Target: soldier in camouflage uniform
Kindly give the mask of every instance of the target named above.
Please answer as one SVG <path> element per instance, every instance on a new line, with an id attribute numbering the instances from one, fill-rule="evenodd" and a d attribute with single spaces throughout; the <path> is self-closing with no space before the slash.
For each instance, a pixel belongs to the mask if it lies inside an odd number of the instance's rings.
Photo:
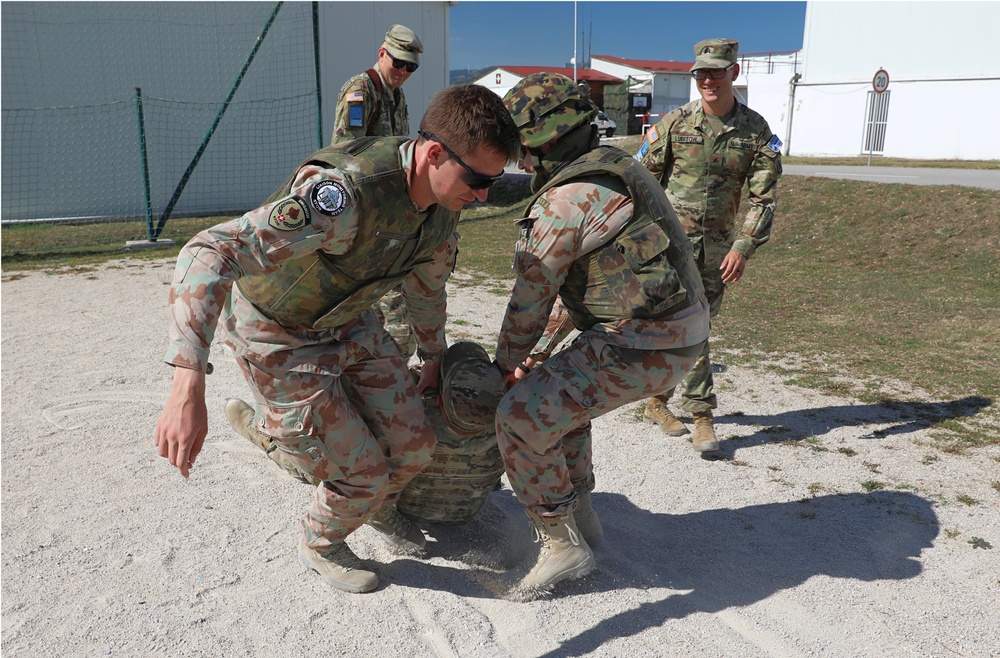
<path id="1" fill-rule="evenodd" d="M 596 565 L 590 545 L 602 541 L 602 528 L 589 500 L 595 485 L 591 455 L 591 421 L 614 409 L 675 385 L 693 365 L 708 336 L 708 307 L 688 241 L 654 177 L 627 153 L 613 147 L 600 147 L 596 127 L 590 124 L 598 109 L 567 77 L 543 72 L 524 78 L 503 98 L 522 134 L 521 168 L 532 174 L 532 196 L 522 220 L 514 263 L 516 278 L 496 348 L 496 362 L 512 387 L 498 405 L 496 433 L 512 488 L 525 508 L 541 546 L 537 560 L 521 581 L 525 587 L 546 589 L 563 579 L 581 577 Z M 564 314 L 581 333 L 573 343 L 536 366 L 529 356 L 549 320 L 558 294 Z"/>
<path id="2" fill-rule="evenodd" d="M 402 86 L 419 66 L 419 54 L 423 52 L 422 44 L 416 34 L 409 28 L 398 24 L 390 27 L 378 52 L 378 60 L 372 68 L 349 79 L 341 88 L 338 99 L 331 145 L 365 136 L 408 136 L 410 132 L 408 112 Z"/>
<path id="3" fill-rule="evenodd" d="M 397 24 L 390 27 L 378 52 L 378 60 L 373 67 L 349 79 L 341 88 L 336 108 L 334 129 L 331 145 L 366 136 L 408 136 L 410 132 L 408 110 L 402 86 L 419 66 L 419 55 L 423 50 L 420 40 L 412 30 L 402 25 Z M 387 293 L 375 307 L 391 337 L 406 359 L 414 354 L 416 346 L 399 287 Z"/>
<path id="4" fill-rule="evenodd" d="M 737 60 L 738 42 L 727 39 L 708 39 L 695 45 L 695 60 L 692 70 L 701 98 L 676 109 L 648 130 L 637 157 L 659 180 L 691 241 L 713 317 L 720 311 L 726 285 L 740 281 L 749 257 L 769 239 L 777 197 L 777 182 L 781 172 L 781 141 L 773 135 L 763 117 L 735 99 L 732 86 L 740 70 Z M 681 407 L 693 415 L 695 429 L 691 444 L 698 452 L 710 453 L 719 449 L 711 411 L 717 407 L 708 343 L 693 370 L 684 378 Z M 666 404 L 673 393 L 671 389 L 648 400 L 644 418 L 660 425 L 668 435 L 683 436 L 689 431 L 671 412 Z M 749 192 L 749 210 L 737 233 L 736 220 L 744 184 Z"/>
<path id="5" fill-rule="evenodd" d="M 393 545 L 416 552 L 423 551 L 424 534 L 399 514 L 394 501 L 407 482 L 429 464 L 436 438 L 426 419 L 419 392 L 438 385 L 440 359 L 445 351 L 446 285 L 456 254 L 455 234 L 460 208 L 477 199 L 482 201 L 518 151 L 518 133 L 500 99 L 482 86 L 452 86 L 435 94 L 421 122 L 421 138 L 364 138 L 318 151 L 299 166 L 263 206 L 197 234 L 180 252 L 169 299 L 170 339 L 165 361 L 175 367 L 173 388 L 154 432 L 159 452 L 187 478 L 206 437 L 205 374 L 216 324 L 232 350 L 254 394 L 256 410 L 244 404 L 230 420 L 249 439 L 249 425 L 270 437 L 286 459 L 320 483 L 305 518 L 299 552 L 301 560 L 334 587 L 355 593 L 376 588 L 379 579 L 351 551 L 344 539 L 367 521 Z M 424 364 L 416 386 L 403 358 L 369 307 L 400 281 Z"/>

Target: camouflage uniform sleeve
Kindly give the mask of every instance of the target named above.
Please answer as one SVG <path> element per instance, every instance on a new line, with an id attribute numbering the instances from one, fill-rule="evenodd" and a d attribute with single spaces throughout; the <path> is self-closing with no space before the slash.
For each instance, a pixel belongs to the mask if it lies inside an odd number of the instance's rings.
<path id="1" fill-rule="evenodd" d="M 749 209 L 738 238 L 731 248 L 749 259 L 758 248 L 769 240 L 777 201 L 777 183 L 782 171 L 780 148 L 780 141 L 771 132 L 765 122 L 764 129 L 759 133 L 756 153 L 747 175 L 747 184 L 749 199 Z"/>
<path id="2" fill-rule="evenodd" d="M 447 302 L 446 283 L 454 269 L 458 250 L 458 233 L 456 232 L 436 250 L 430 263 L 419 265 L 402 282 L 402 292 L 406 307 L 408 318 L 413 330 L 417 345 L 417 352 L 421 359 L 433 360 L 442 355 L 446 348 L 445 329 L 447 314 Z"/>
<path id="3" fill-rule="evenodd" d="M 675 114 L 671 112 L 648 130 L 640 146 L 637 156 L 642 164 L 662 183 L 664 174 L 673 156 L 670 141 L 670 131 L 675 119 Z"/>
<path id="4" fill-rule="evenodd" d="M 529 355 L 546 328 L 558 294 L 575 260 L 583 254 L 593 251 L 612 238 L 622 226 L 608 219 L 613 215 L 622 220 L 631 216 L 631 204 L 625 215 L 617 214 L 629 199 L 609 187 L 588 182 L 572 182 L 547 191 L 531 209 L 526 219 L 521 220 L 521 233 L 517 244 L 514 262 L 516 278 L 501 329 L 496 352 L 497 364 L 506 371 L 511 371 Z"/>
<path id="5" fill-rule="evenodd" d="M 172 365 L 205 371 L 217 323 L 234 282 L 244 276 L 274 271 L 286 260 L 321 250 L 336 254 L 346 253 L 353 245 L 358 230 L 353 195 L 347 182 L 336 171 L 310 165 L 299 170 L 289 196 L 251 211 L 241 217 L 216 225 L 197 234 L 182 249 L 178 258 L 168 302 L 169 340 L 165 361 Z M 344 190 L 343 205 L 335 216 L 319 211 L 310 201 L 314 188 L 324 181 L 332 181 Z"/>
<path id="6" fill-rule="evenodd" d="M 374 109 L 375 97 L 375 90 L 366 73 L 351 78 L 341 88 L 336 107 L 334 129 L 331 141 L 331 145 L 365 136 L 369 120 Z"/>
<path id="7" fill-rule="evenodd" d="M 541 337 L 534 347 L 530 356 L 537 361 L 547 360 L 559 345 L 574 331 L 575 327 L 570 318 L 560 297 L 557 297 L 550 313 L 548 321 Z"/>

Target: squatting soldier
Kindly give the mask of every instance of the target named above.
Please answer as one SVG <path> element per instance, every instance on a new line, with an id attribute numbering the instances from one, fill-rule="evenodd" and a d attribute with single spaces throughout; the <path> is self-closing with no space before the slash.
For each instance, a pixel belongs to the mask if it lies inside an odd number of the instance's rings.
<path id="1" fill-rule="evenodd" d="M 396 507 L 408 517 L 424 524 L 461 525 L 471 520 L 480 510 L 489 494 L 498 487 L 504 468 L 496 442 L 495 419 L 497 406 L 506 391 L 503 379 L 483 347 L 475 343 L 460 341 L 449 346 L 441 360 L 440 389 L 426 389 L 422 396 L 426 414 L 437 440 L 432 462 L 402 489 Z M 318 485 L 320 481 L 302 471 L 279 450 L 273 438 L 263 433 L 252 423 L 253 409 L 242 400 L 232 399 L 226 404 L 226 415 L 238 432 L 264 451 L 271 460 L 301 482 Z M 415 378 L 419 378 L 420 368 L 411 368 Z"/>
<path id="2" fill-rule="evenodd" d="M 299 558 L 334 587 L 355 593 L 376 588 L 379 579 L 353 553 L 344 540 L 367 521 L 393 545 L 419 553 L 426 543 L 422 532 L 399 513 L 394 502 L 402 488 L 429 463 L 436 444 L 434 432 L 427 422 L 419 392 L 438 385 L 440 359 L 445 351 L 446 285 L 456 253 L 455 234 L 460 209 L 476 199 L 485 201 L 489 188 L 518 153 L 518 133 L 499 97 L 481 86 L 452 86 L 434 96 L 421 122 L 421 138 L 364 138 L 318 151 L 297 168 L 281 188 L 260 208 L 197 234 L 180 253 L 169 300 L 170 341 L 165 360 L 174 367 L 173 388 L 154 432 L 159 452 L 187 478 L 206 436 L 205 372 L 217 323 L 253 392 L 255 407 L 237 419 L 244 429 L 251 424 L 269 437 L 299 470 L 320 482 L 302 525 Z M 401 283 L 423 363 L 418 383 L 370 308 L 388 289 Z"/>
<path id="3" fill-rule="evenodd" d="M 781 141 L 773 135 L 763 117 L 735 99 L 732 87 L 741 69 L 737 61 L 738 42 L 730 39 L 711 39 L 699 42 L 694 49 L 696 58 L 691 70 L 701 97 L 671 112 L 648 131 L 638 153 L 643 164 L 659 179 L 693 246 L 695 256 L 713 317 L 720 311 L 726 285 L 740 281 L 749 257 L 769 239 L 777 197 L 777 182 L 781 172 Z M 681 408 L 693 414 L 695 429 L 691 442 L 695 450 L 705 453 L 718 450 L 719 444 L 713 426 L 713 409 L 717 408 L 708 342 L 695 367 L 684 379 Z M 683 436 L 689 432 L 667 407 L 673 388 L 648 400 L 644 414 L 646 419 L 659 424 L 669 436 Z M 749 192 L 749 209 L 738 233 L 736 219 L 744 184 Z"/>
<path id="4" fill-rule="evenodd" d="M 334 128 L 331 145 L 366 136 L 409 136 L 410 132 L 408 110 L 402 86 L 419 66 L 419 54 L 423 52 L 422 44 L 416 34 L 408 27 L 397 24 L 390 27 L 379 50 L 376 64 L 364 72 L 349 79 L 341 88 L 336 108 Z M 388 292 L 375 308 L 382 314 L 383 322 L 405 358 L 412 357 L 416 347 L 400 292 L 397 288 Z"/>
<path id="5" fill-rule="evenodd" d="M 509 382 L 516 382 L 501 401 L 497 413 L 497 436 L 509 480 L 542 544 L 537 561 L 523 577 L 525 587 L 545 589 L 559 581 L 588 573 L 596 565 L 590 545 L 602 541 L 602 528 L 589 499 L 595 483 L 591 458 L 591 421 L 607 412 L 673 386 L 692 367 L 708 336 L 708 307 L 687 238 L 654 177 L 627 153 L 612 147 L 600 147 L 596 127 L 590 125 L 598 109 L 567 77 L 543 72 L 524 78 L 503 98 L 521 132 L 521 168 L 532 174 L 532 196 L 522 220 L 514 261 L 516 278 L 496 348 L 496 362 Z M 558 294 L 564 313 L 581 332 L 574 342 L 538 365 L 528 357 L 547 324 Z"/>

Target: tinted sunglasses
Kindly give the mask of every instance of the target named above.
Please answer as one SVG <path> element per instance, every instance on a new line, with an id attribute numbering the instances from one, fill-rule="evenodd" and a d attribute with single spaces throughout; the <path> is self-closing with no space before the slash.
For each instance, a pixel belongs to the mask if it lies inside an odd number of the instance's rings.
<path id="1" fill-rule="evenodd" d="M 415 63 L 409 62 L 395 58 L 387 49 L 386 53 L 390 58 L 392 62 L 392 66 L 396 69 L 405 69 L 409 73 L 416 71 L 419 65 Z"/>
<path id="2" fill-rule="evenodd" d="M 504 174 L 503 170 L 500 174 L 494 176 L 483 174 L 478 172 L 467 164 L 443 142 L 431 133 L 422 130 L 418 130 L 418 134 L 426 139 L 436 142 L 442 146 L 445 150 L 465 171 L 461 178 L 463 182 L 473 190 L 477 190 L 488 189 L 501 179 Z"/>
<path id="3" fill-rule="evenodd" d="M 733 64 L 723 69 L 697 69 L 691 72 L 691 75 L 697 80 L 704 80 L 709 78 L 714 79 L 723 79 L 731 68 L 732 70 Z"/>

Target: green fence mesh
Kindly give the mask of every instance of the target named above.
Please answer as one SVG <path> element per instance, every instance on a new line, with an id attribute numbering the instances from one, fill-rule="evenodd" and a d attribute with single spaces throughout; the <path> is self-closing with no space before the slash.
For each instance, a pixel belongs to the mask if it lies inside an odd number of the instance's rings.
<path id="1" fill-rule="evenodd" d="M 203 2 L 120 3 L 116 2 L 2 3 L 2 255 L 72 250 L 82 242 L 110 244 L 146 239 L 175 195 L 180 191 L 162 237 L 170 237 L 170 222 L 194 216 L 239 214 L 258 205 L 300 160 L 318 147 L 319 108 L 313 33 L 313 3 Z M 149 192 L 147 205 L 136 88 L 140 88 Z M 199 150 L 203 151 L 181 191 L 179 185 Z"/>

